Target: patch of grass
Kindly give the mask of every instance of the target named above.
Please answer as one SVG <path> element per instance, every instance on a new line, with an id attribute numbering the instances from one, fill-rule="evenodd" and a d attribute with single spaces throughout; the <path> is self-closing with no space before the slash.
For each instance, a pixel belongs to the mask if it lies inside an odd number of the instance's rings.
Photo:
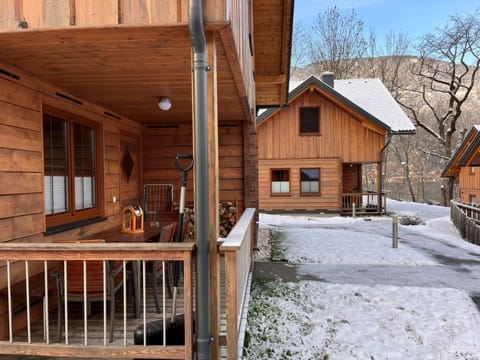
<path id="1" fill-rule="evenodd" d="M 270 244 L 271 242 L 270 259 L 272 261 L 284 261 L 285 259 L 285 252 L 286 248 L 284 245 L 285 235 L 282 231 L 276 230 L 272 230 L 270 233 Z"/>

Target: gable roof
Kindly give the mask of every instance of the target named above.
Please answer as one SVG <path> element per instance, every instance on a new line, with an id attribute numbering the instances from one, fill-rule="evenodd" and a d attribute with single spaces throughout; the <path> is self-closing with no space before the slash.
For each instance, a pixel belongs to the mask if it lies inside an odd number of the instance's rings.
<path id="1" fill-rule="evenodd" d="M 445 167 L 441 174 L 442 177 L 455 177 L 459 175 L 460 167 L 469 166 L 480 166 L 480 158 L 477 153 L 479 149 L 480 145 L 480 125 L 474 125 L 467 134 L 464 138 L 461 144 L 457 148 L 452 155 L 449 161 Z"/>
<path id="2" fill-rule="evenodd" d="M 357 79 L 335 80 L 333 88 L 314 76 L 312 76 L 304 81 L 290 81 L 289 102 L 305 91 L 312 85 L 316 86 L 366 118 L 376 125 L 393 134 L 411 134 L 415 133 L 415 127 L 399 105 L 395 100 L 387 89 L 379 79 Z M 269 109 L 257 115 L 257 125 L 261 122 L 280 109 Z"/>

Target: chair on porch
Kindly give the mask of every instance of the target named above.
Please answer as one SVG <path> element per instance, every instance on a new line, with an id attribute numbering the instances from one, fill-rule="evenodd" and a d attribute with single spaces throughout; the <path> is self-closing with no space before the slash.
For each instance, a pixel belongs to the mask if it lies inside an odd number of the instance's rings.
<path id="1" fill-rule="evenodd" d="M 150 277 L 152 286 L 155 304 L 157 313 L 160 313 L 161 311 L 158 295 L 157 280 L 162 276 L 163 272 L 163 266 L 164 262 L 155 260 L 146 263 L 146 276 Z M 171 241 L 172 243 L 175 232 L 176 227 L 176 223 L 171 223 L 162 227 L 161 232 L 158 238 L 158 242 L 166 243 Z M 165 281 L 168 293 L 169 298 L 173 297 L 170 282 L 170 267 L 166 263 L 165 270 Z"/>
<path id="2" fill-rule="evenodd" d="M 84 280 L 84 263 L 80 260 L 75 260 L 71 261 L 67 261 L 67 280 L 65 285 L 64 261 L 59 261 L 57 270 L 55 273 L 57 287 L 58 305 L 58 341 L 60 341 L 63 325 L 62 319 L 66 310 L 64 307 L 66 294 L 67 301 L 84 302 L 86 296 L 87 306 L 87 316 L 91 311 L 90 306 L 91 302 L 103 301 L 104 297 L 104 284 L 103 261 L 98 260 L 86 262 L 86 277 Z M 110 342 L 112 342 L 114 337 L 115 295 L 123 286 L 123 261 L 106 261 L 105 265 L 106 273 L 106 300 L 110 305 Z M 57 243 L 100 243 L 105 241 L 100 239 L 91 239 L 87 240 L 58 240 Z M 86 295 L 83 291 L 86 286 Z"/>

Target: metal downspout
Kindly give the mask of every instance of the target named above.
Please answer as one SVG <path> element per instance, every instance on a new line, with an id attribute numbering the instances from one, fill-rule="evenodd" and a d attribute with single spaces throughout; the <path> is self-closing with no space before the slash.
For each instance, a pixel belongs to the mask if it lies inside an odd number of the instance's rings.
<path id="1" fill-rule="evenodd" d="M 383 168 L 383 160 L 385 159 L 385 155 L 384 153 L 386 149 L 391 142 L 392 138 L 392 134 L 393 133 L 389 132 L 387 138 L 387 139 L 379 154 L 379 158 L 381 166 L 380 167 L 380 180 L 379 191 L 378 204 L 380 204 L 380 209 L 383 209 L 382 208 L 386 210 L 386 203 L 385 205 L 384 203 L 382 207 L 383 191 L 384 185 L 383 186 L 384 181 Z"/>
<path id="2" fill-rule="evenodd" d="M 211 352 L 210 315 L 210 273 L 209 250 L 209 206 L 217 206 L 209 203 L 208 148 L 208 122 L 207 73 L 210 68 L 207 64 L 206 41 L 203 24 L 203 0 L 189 0 L 189 27 L 193 56 L 193 99 L 195 171 L 195 194 L 194 198 L 195 210 L 195 228 L 197 251 L 196 257 L 197 293 L 196 321 L 197 359 L 209 360 Z"/>

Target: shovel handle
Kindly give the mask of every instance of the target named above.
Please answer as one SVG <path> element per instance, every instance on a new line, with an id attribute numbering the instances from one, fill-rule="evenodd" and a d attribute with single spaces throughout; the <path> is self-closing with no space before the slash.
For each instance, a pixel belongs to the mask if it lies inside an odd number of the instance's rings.
<path id="1" fill-rule="evenodd" d="M 175 163 L 178 170 L 183 172 L 187 172 L 191 170 L 193 168 L 194 162 L 193 155 L 191 154 L 177 154 L 175 159 Z M 180 162 L 181 159 L 189 159 L 190 161 L 187 165 L 186 167 L 183 167 Z"/>

